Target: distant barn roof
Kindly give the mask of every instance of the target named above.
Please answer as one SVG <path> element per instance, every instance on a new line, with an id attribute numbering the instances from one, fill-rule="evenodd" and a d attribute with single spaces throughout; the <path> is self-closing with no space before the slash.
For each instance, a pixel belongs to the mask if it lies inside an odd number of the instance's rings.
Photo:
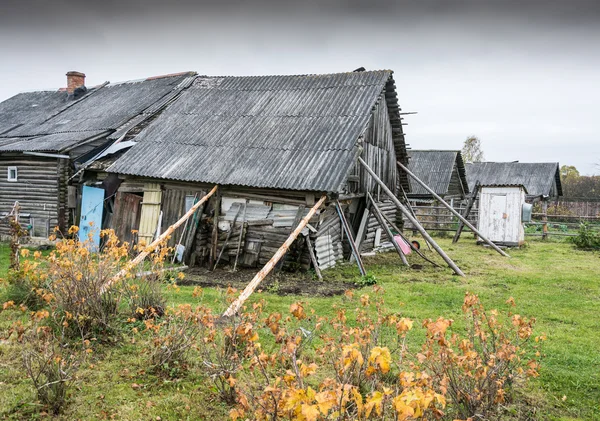
<path id="1" fill-rule="evenodd" d="M 456 164 L 461 183 L 464 187 L 464 193 L 469 193 L 468 189 L 464 163 L 460 151 L 456 150 L 408 150 L 409 160 L 408 168 L 412 172 L 421 180 L 438 194 L 444 196 L 448 193 L 453 172 Z M 430 193 L 413 179 L 409 177 L 411 190 L 408 196 L 412 198 L 417 197 L 431 197 Z"/>
<path id="2" fill-rule="evenodd" d="M 562 188 L 560 178 L 559 163 L 531 163 L 509 162 L 480 162 L 466 164 L 468 185 L 472 189 L 477 180 L 482 185 L 523 185 L 530 196 L 553 195 L 553 187 L 556 186 L 556 195 L 562 196 Z"/>
<path id="3" fill-rule="evenodd" d="M 368 124 L 372 110 L 387 87 L 386 95 L 390 111 L 399 123 L 399 113 L 391 71 L 369 71 L 322 75 L 237 77 L 198 77 L 192 85 L 148 127 L 136 137 L 137 144 L 124 154 L 108 171 L 117 173 L 176 180 L 271 188 L 320 191 L 338 191 L 360 152 L 358 140 Z"/>
<path id="4" fill-rule="evenodd" d="M 69 99 L 67 91 L 39 92 L 22 93 L 0 103 L 0 152 L 38 151 L 57 152 L 65 150 L 91 138 L 103 135 L 109 135 L 134 118 L 138 117 L 154 107 L 163 100 L 170 98 L 178 86 L 188 78 L 191 84 L 193 72 L 134 81 L 102 85 L 91 89 L 79 99 Z"/>

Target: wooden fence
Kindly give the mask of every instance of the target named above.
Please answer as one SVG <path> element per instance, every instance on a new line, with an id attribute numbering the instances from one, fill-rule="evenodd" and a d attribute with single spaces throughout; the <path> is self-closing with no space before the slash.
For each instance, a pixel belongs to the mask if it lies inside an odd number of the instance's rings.
<path id="1" fill-rule="evenodd" d="M 592 230 L 600 232 L 600 216 L 580 215 L 570 215 L 554 214 L 550 212 L 554 209 L 550 208 L 550 211 L 546 214 L 542 212 L 534 212 L 532 215 L 532 221 L 525 223 L 525 235 L 535 237 L 537 236 L 545 238 L 549 236 L 554 236 L 565 237 L 577 235 L 577 231 L 583 222 L 588 224 Z M 451 214 L 449 210 L 442 206 L 434 204 L 435 205 L 423 205 L 413 206 L 412 208 L 417 218 L 427 231 L 444 232 L 455 232 L 458 226 L 458 218 Z M 478 220 L 478 207 L 476 202 L 467 219 L 477 228 Z M 405 217 L 404 222 L 404 226 L 406 230 L 416 232 L 416 228 Z M 465 204 L 454 205 L 454 209 L 463 214 L 465 208 Z M 462 232 L 470 232 L 468 228 L 464 227 Z"/>

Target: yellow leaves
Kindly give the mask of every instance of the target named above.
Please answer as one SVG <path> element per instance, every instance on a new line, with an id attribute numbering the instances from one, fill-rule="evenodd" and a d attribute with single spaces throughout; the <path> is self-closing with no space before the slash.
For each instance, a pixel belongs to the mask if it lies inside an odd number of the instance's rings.
<path id="1" fill-rule="evenodd" d="M 68 233 L 70 235 L 77 234 L 79 231 L 79 227 L 74 225 L 69 228 Z"/>
<path id="2" fill-rule="evenodd" d="M 192 293 L 192 297 L 197 298 L 203 295 L 203 289 L 200 287 L 194 287 L 194 289 Z"/>
<path id="3" fill-rule="evenodd" d="M 23 249 L 21 249 L 20 252 L 21 257 L 25 257 L 29 256 L 30 252 L 30 250 L 25 248 Z"/>
<path id="4" fill-rule="evenodd" d="M 404 334 L 408 331 L 412 329 L 413 325 L 413 321 L 407 318 L 402 318 L 396 323 L 396 327 L 398 334 Z"/>
<path id="5" fill-rule="evenodd" d="M 185 274 L 183 272 L 179 272 L 177 276 L 178 281 L 179 280 L 183 280 L 185 278 Z"/>
<path id="6" fill-rule="evenodd" d="M 296 319 L 301 320 L 305 319 L 306 315 L 303 304 L 302 302 L 297 302 L 290 305 L 290 312 Z"/>
<path id="7" fill-rule="evenodd" d="M 368 361 L 370 367 L 368 368 L 373 368 L 372 372 L 380 371 L 384 374 L 388 373 L 390 369 L 391 359 L 391 355 L 389 349 L 386 347 L 374 347 L 371 351 Z M 368 369 L 366 373 L 370 374 Z"/>
<path id="8" fill-rule="evenodd" d="M 363 294 L 362 296 L 361 294 L 360 301 L 362 306 L 365 307 L 369 306 L 370 302 L 370 298 L 368 294 Z"/>
<path id="9" fill-rule="evenodd" d="M 384 394 L 379 391 L 375 391 L 369 395 L 364 406 L 366 418 L 370 417 L 372 411 L 375 409 L 375 413 L 379 416 L 382 414 L 383 402 Z"/>
<path id="10" fill-rule="evenodd" d="M 350 345 L 344 345 L 342 348 L 342 361 L 344 370 L 348 370 L 350 368 L 354 365 L 361 366 L 363 365 L 364 359 L 360 350 L 358 344 L 355 343 Z"/>
<path id="11" fill-rule="evenodd" d="M 306 421 L 315 421 L 319 418 L 320 412 L 317 405 L 302 404 L 301 407 L 301 413 Z"/>
<path id="12" fill-rule="evenodd" d="M 515 307 L 516 305 L 514 298 L 511 296 L 507 301 L 506 299 L 506 304 L 511 305 L 509 306 Z"/>
<path id="13" fill-rule="evenodd" d="M 306 377 L 316 373 L 316 372 L 318 368 L 317 364 L 313 363 L 312 363 L 308 365 L 303 364 L 305 363 L 299 362 L 299 366 L 301 376 Z"/>
<path id="14" fill-rule="evenodd" d="M 327 390 L 319 392 L 315 396 L 315 401 L 317 402 L 317 406 L 320 412 L 325 415 L 329 413 L 329 411 L 338 403 L 336 392 Z"/>
<path id="15" fill-rule="evenodd" d="M 444 319 L 443 317 L 439 317 L 435 322 L 429 320 L 425 322 L 425 326 L 430 334 L 434 337 L 444 336 L 448 328 L 454 321 L 450 319 Z"/>
<path id="16" fill-rule="evenodd" d="M 15 307 L 15 305 L 14 301 L 10 300 L 11 301 L 4 302 L 2 307 L 4 311 L 5 310 L 10 309 Z"/>

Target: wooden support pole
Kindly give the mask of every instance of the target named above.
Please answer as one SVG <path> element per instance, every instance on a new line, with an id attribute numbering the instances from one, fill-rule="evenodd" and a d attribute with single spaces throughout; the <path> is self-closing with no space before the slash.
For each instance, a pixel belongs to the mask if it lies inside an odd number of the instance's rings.
<path id="1" fill-rule="evenodd" d="M 212 233 L 211 238 L 211 244 L 209 260 L 209 268 L 213 268 L 217 253 L 218 233 L 218 226 L 220 211 L 221 197 L 220 190 L 217 190 L 215 198 L 213 221 Z"/>
<path id="2" fill-rule="evenodd" d="M 425 260 L 430 263 L 436 267 L 440 267 L 440 265 L 439 265 L 425 256 L 420 250 L 413 245 L 410 241 L 395 224 L 395 223 L 388 218 L 383 212 L 382 215 L 383 217 L 392 228 L 395 229 L 405 242 L 409 245 L 412 250 Z"/>
<path id="3" fill-rule="evenodd" d="M 429 242 L 435 250 L 455 273 L 460 276 L 465 276 L 463 272 L 457 266 L 436 243 L 422 226 L 402 204 L 393 193 L 377 175 L 368 165 L 363 159 L 359 157 L 358 160 L 380 186 L 390 199 L 404 214 L 419 231 L 425 240 Z"/>
<path id="4" fill-rule="evenodd" d="M 356 246 L 360 254 L 361 245 L 363 241 L 365 234 L 367 230 L 367 226 L 370 214 L 367 206 L 364 211 L 359 227 L 357 235 L 355 240 Z M 350 259 L 350 263 L 353 263 L 354 259 L 354 255 L 353 253 Z"/>
<path id="5" fill-rule="evenodd" d="M 283 244 L 265 265 L 255 276 L 240 295 L 229 307 L 223 314 L 224 317 L 229 317 L 235 315 L 261 282 L 271 271 L 277 263 L 285 254 L 289 248 L 308 223 L 311 218 L 325 201 L 327 196 L 323 195 L 320 199 L 310 210 L 306 216 L 302 219 L 298 225 Z"/>
<path id="6" fill-rule="evenodd" d="M 314 251 L 313 247 L 312 242 L 310 239 L 310 232 L 305 233 L 307 234 L 303 234 L 305 238 L 307 244 L 309 255 L 317 276 L 320 281 L 324 280 L 323 279 Z"/>
<path id="7" fill-rule="evenodd" d="M 424 188 L 430 193 L 444 206 L 452 213 L 456 216 L 469 228 L 481 238 L 484 242 L 490 246 L 500 254 L 506 257 L 511 257 L 491 241 L 486 237 L 481 234 L 473 225 L 458 212 L 454 209 L 438 195 L 435 192 L 435 191 L 428 186 L 423 182 L 413 173 L 406 167 L 401 163 L 397 161 L 397 165 L 415 180 L 419 184 Z"/>
<path id="8" fill-rule="evenodd" d="M 474 187 L 473 191 L 472 191 L 463 214 L 463 218 L 467 219 L 470 213 L 475 201 L 476 200 L 480 185 L 479 181 L 477 180 Z M 464 227 L 463 220 L 459 220 L 459 224 L 456 232 L 453 238 L 453 243 L 457 243 Z"/>
<path id="9" fill-rule="evenodd" d="M 373 213 L 389 240 L 392 244 L 399 255 L 404 265 L 411 267 L 406 257 L 399 246 L 394 239 L 390 229 L 383 218 L 383 214 L 373 199 L 370 193 L 367 192 L 367 196 L 370 201 L 374 211 Z"/>
<path id="10" fill-rule="evenodd" d="M 217 266 L 222 256 L 224 251 L 227 247 L 230 237 L 235 227 L 236 222 L 238 217 L 241 210 L 241 206 L 240 206 L 237 211 L 235 215 L 229 230 L 226 236 L 226 238 L 222 248 L 220 252 L 214 265 L 213 270 L 216 269 Z M 243 222 L 242 224 L 242 230 L 243 228 Z"/>
<path id="11" fill-rule="evenodd" d="M 131 269 L 139 264 L 151 253 L 155 250 L 157 246 L 175 231 L 180 226 L 192 216 L 200 206 L 206 202 L 217 190 L 219 186 L 215 186 L 210 192 L 201 199 L 174 224 L 169 227 L 154 241 L 150 244 L 132 260 L 127 264 L 125 268 L 118 272 L 113 278 L 108 281 L 101 287 L 100 292 L 102 294 L 112 285 L 122 279 Z"/>
<path id="12" fill-rule="evenodd" d="M 367 274 L 358 249 L 349 226 L 340 206 L 339 202 L 336 198 L 335 206 L 342 225 L 342 227 L 347 237 L 351 247 L 352 252 L 359 268 L 362 277 L 367 275 Z"/>
<path id="13" fill-rule="evenodd" d="M 238 240 L 236 255 L 234 264 L 233 271 L 235 271 L 237 267 L 241 246 L 244 230 L 246 223 L 246 216 L 248 201 L 248 199 L 246 199 L 242 216 L 242 220 L 241 224 L 240 233 Z"/>
<path id="14" fill-rule="evenodd" d="M 417 220 L 418 220 L 417 216 L 412 207 L 404 189 L 401 184 L 400 186 L 402 191 L 403 197 L 407 206 L 407 208 L 410 212 L 416 221 Z M 430 252 L 431 251 L 431 247 L 429 242 L 426 239 L 425 242 Z M 414 230 L 413 228 L 413 232 L 414 234 Z"/>

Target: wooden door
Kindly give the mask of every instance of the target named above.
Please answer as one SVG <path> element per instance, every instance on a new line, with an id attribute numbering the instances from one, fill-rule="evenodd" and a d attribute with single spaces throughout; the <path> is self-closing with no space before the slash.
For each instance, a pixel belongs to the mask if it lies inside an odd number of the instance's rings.
<path id="1" fill-rule="evenodd" d="M 506 194 L 490 194 L 490 221 L 491 225 L 490 230 L 491 233 L 490 238 L 491 241 L 506 242 L 507 228 L 508 210 L 507 208 L 508 202 Z"/>
<path id="2" fill-rule="evenodd" d="M 132 233 L 132 230 L 139 230 L 141 210 L 142 196 L 130 193 L 118 192 L 115 198 L 115 205 L 112 226 L 121 242 L 127 242 L 131 245 L 135 244 L 137 239 L 137 235 Z"/>

